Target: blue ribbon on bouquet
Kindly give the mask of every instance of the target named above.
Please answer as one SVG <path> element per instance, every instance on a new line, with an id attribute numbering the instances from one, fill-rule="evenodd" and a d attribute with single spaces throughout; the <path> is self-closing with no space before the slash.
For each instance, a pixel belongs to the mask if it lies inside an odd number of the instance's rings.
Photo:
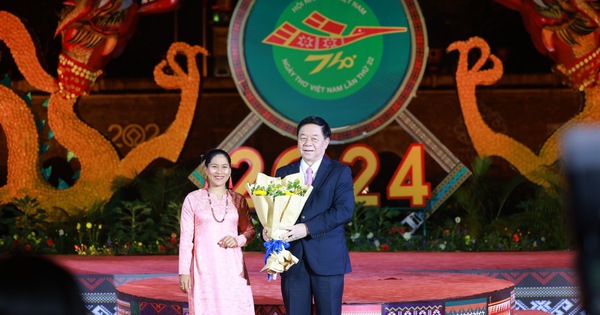
<path id="1" fill-rule="evenodd" d="M 266 249 L 265 257 L 264 258 L 264 262 L 266 265 L 269 256 L 273 253 L 277 254 L 284 249 L 285 249 L 289 248 L 290 244 L 281 240 L 271 240 L 263 244 Z M 269 274 L 268 275 L 268 281 L 270 281 L 273 275 Z"/>

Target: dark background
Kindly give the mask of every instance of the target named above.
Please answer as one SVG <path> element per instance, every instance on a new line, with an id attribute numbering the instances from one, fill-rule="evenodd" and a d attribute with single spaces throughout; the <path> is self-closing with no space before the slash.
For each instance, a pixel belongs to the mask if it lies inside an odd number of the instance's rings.
<path id="1" fill-rule="evenodd" d="M 450 1 L 430 0 L 419 0 L 419 4 L 426 24 L 429 44 L 432 55 L 428 69 L 429 73 L 452 74 L 456 56 L 444 54 L 445 48 L 452 42 L 478 36 L 487 40 L 494 53 L 504 60 L 505 73 L 544 73 L 549 71 L 550 63 L 535 50 L 523 25 L 519 14 L 501 6 L 492 0 L 454 0 Z M 192 44 L 205 45 L 212 51 L 212 26 L 227 26 L 236 1 L 229 6 L 223 1 L 184 0 L 178 11 L 140 17 L 137 31 L 128 44 L 124 54 L 111 61 L 106 69 L 105 78 L 152 77 L 152 69 L 162 58 L 171 43 L 175 41 L 182 41 Z M 1 0 L 0 9 L 9 11 L 22 18 L 37 40 L 49 73 L 55 72 L 60 43 L 53 35 L 58 21 L 58 15 L 62 7 L 62 1 L 54 0 Z M 6 57 L 6 49 L 2 46 L 2 60 L 0 60 L 0 72 L 15 72 L 8 55 Z"/>

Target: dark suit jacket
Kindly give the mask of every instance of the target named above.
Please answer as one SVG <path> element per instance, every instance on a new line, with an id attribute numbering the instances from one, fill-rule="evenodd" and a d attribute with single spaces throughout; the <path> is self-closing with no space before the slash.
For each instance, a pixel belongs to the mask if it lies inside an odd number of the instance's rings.
<path id="1" fill-rule="evenodd" d="M 304 223 L 308 227 L 309 235 L 302 239 L 290 243 L 290 252 L 300 260 L 304 259 L 315 273 L 319 275 L 338 275 L 347 273 L 351 271 L 350 261 L 345 239 L 344 225 L 352 219 L 355 203 L 352 175 L 350 168 L 344 164 L 324 157 L 313 181 L 313 190 L 306 202 L 297 223 Z M 280 168 L 276 172 L 276 176 L 282 178 L 287 175 L 300 172 L 300 160 Z M 288 272 L 293 272 L 296 263 Z"/>

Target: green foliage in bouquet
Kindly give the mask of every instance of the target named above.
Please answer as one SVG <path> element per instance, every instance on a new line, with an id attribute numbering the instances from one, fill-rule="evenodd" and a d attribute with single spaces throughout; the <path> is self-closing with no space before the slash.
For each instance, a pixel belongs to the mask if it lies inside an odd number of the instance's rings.
<path id="1" fill-rule="evenodd" d="M 259 196 L 270 196 L 274 197 L 283 196 L 296 195 L 303 196 L 306 194 L 307 190 L 306 186 L 302 186 L 299 179 L 287 182 L 287 186 L 280 183 L 271 183 L 268 185 L 261 185 L 255 184 L 251 185 L 251 194 Z"/>

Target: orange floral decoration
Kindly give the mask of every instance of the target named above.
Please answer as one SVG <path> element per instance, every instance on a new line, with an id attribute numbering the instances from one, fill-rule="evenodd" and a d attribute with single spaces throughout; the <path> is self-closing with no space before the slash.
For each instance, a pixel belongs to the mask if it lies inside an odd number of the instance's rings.
<path id="1" fill-rule="evenodd" d="M 172 44 L 168 51 L 166 59 L 157 65 L 154 70 L 155 82 L 165 89 L 181 89 L 181 100 L 175 119 L 165 133 L 137 146 L 125 157 L 121 159 L 111 143 L 102 134 L 79 119 L 74 110 L 79 95 L 64 93 L 57 80 L 44 71 L 37 58 L 37 53 L 31 37 L 21 21 L 13 15 L 7 12 L 0 11 L 0 38 L 8 47 L 25 79 L 35 88 L 50 94 L 48 109 L 48 123 L 54 133 L 56 139 L 62 146 L 76 155 L 80 162 L 81 168 L 79 179 L 69 188 L 60 190 L 48 183 L 42 175 L 38 153 L 38 136 L 34 116 L 25 102 L 11 89 L 0 85 L 0 123 L 7 138 L 8 156 L 7 166 L 8 170 L 7 185 L 0 187 L 0 203 L 4 204 L 28 196 L 37 200 L 41 208 L 47 210 L 51 220 L 59 221 L 65 219 L 64 214 L 75 215 L 89 210 L 108 201 L 114 192 L 113 183 L 117 178 L 133 178 L 140 173 L 153 161 L 160 158 L 175 162 L 180 154 L 192 123 L 200 90 L 200 76 L 196 62 L 196 54 L 208 54 L 204 48 L 178 42 Z M 181 68 L 175 59 L 177 55 L 183 55 L 187 59 L 186 72 Z"/>
<path id="2" fill-rule="evenodd" d="M 562 125 L 544 141 L 539 152 L 535 152 L 520 142 L 504 134 L 494 131 L 483 118 L 478 106 L 475 93 L 476 87 L 481 85 L 488 86 L 497 82 L 503 74 L 503 63 L 490 52 L 490 47 L 484 39 L 476 37 L 463 41 L 453 42 L 446 51 L 459 51 L 459 57 L 456 78 L 460 104 L 466 127 L 473 144 L 479 156 L 497 156 L 506 160 L 530 181 L 544 187 L 550 187 L 549 179 L 556 173 L 555 165 L 559 156 L 559 140 L 564 131 L 575 124 L 600 122 L 600 88 L 598 83 L 600 64 L 600 16 L 597 10 L 586 0 L 551 1 L 547 0 L 534 1 L 522 0 L 496 0 L 501 4 L 520 12 L 536 48 L 555 62 L 555 68 L 569 86 L 585 93 L 585 103 L 581 111 Z M 468 53 L 472 50 L 479 50 L 480 56 L 473 66 L 469 67 Z M 489 61 L 492 66 L 481 69 Z"/>
<path id="3" fill-rule="evenodd" d="M 470 138 L 479 156 L 498 156 L 504 158 L 526 177 L 531 181 L 541 185 L 545 185 L 545 177 L 541 176 L 545 167 L 553 164 L 556 159 L 556 138 L 549 139 L 544 146 L 542 155 L 538 156 L 527 147 L 518 141 L 504 134 L 494 131 L 483 118 L 477 104 L 476 93 L 476 87 L 480 85 L 492 85 L 500 79 L 503 73 L 503 65 L 497 57 L 491 54 L 488 44 L 481 38 L 475 37 L 466 41 L 453 43 L 448 47 L 448 51 L 458 50 L 459 54 L 459 60 L 456 75 L 457 87 L 461 109 Z M 470 69 L 468 62 L 469 51 L 477 48 L 481 53 L 476 63 Z M 489 58 L 492 64 L 491 68 L 482 70 Z"/>

